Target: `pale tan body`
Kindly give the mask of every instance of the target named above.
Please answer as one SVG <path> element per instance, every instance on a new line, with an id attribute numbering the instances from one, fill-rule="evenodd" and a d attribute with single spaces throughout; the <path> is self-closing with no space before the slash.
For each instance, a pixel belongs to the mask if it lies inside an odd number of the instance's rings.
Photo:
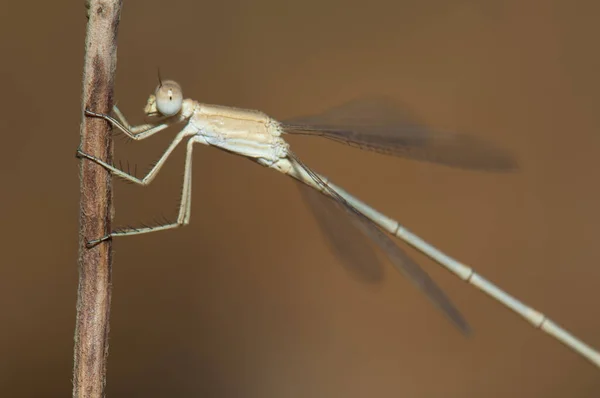
<path id="1" fill-rule="evenodd" d="M 476 273 L 473 269 L 448 256 L 409 231 L 396 221 L 384 215 L 330 182 L 324 177 L 313 172 L 304 165 L 290 152 L 289 146 L 282 137 L 284 132 L 282 124 L 262 112 L 215 105 L 203 104 L 193 100 L 180 98 L 179 106 L 173 114 L 164 118 L 162 124 L 130 126 L 119 110 L 115 108 L 119 121 L 109 116 L 86 111 L 86 115 L 104 118 L 135 140 L 144 139 L 164 129 L 175 122 L 187 123 L 148 174 L 142 180 L 130 175 L 92 156 L 79 151 L 79 155 L 96 162 L 118 176 L 141 185 L 147 185 L 152 181 L 170 154 L 183 139 L 188 137 L 182 199 L 178 218 L 176 223 L 153 227 L 115 231 L 102 238 L 89 242 L 93 245 L 114 236 L 139 234 L 179 227 L 189 223 L 191 211 L 191 179 L 192 149 L 195 142 L 217 147 L 223 150 L 246 157 L 260 164 L 288 175 L 332 197 L 338 196 L 346 205 L 355 209 L 385 231 L 401 239 L 430 257 L 463 280 L 475 286 L 523 317 L 537 328 L 541 329 L 600 367 L 600 354 L 549 319 L 543 314 L 519 301 Z M 158 109 L 155 95 L 150 95 L 144 112 L 149 115 L 161 114 Z"/>
<path id="2" fill-rule="evenodd" d="M 255 159 L 266 165 L 274 163 L 279 160 L 286 157 L 289 146 L 281 137 L 282 131 L 279 123 L 262 112 L 200 103 L 193 101 L 193 111 L 189 121 L 189 129 L 196 130 L 196 134 L 204 139 L 204 143 L 250 158 Z"/>

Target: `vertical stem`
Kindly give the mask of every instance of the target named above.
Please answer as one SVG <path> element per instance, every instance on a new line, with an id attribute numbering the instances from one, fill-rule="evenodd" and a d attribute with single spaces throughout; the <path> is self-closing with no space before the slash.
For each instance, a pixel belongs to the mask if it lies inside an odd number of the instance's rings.
<path id="1" fill-rule="evenodd" d="M 106 383 L 106 363 L 108 352 L 109 319 L 111 298 L 111 240 L 90 249 L 85 248 L 86 240 L 105 235 L 111 229 L 112 203 L 112 191 L 110 175 L 103 169 L 92 162 L 80 161 L 80 197 L 79 280 L 74 351 L 73 397 L 83 397 L 98 398 L 103 397 Z M 88 21 L 85 48 L 82 105 L 81 141 L 80 145 L 82 150 L 112 164 L 112 142 L 108 124 L 100 119 L 86 118 L 83 113 L 84 107 L 99 112 L 107 113 L 112 109 L 114 76 L 116 67 L 117 34 L 122 4 L 122 0 L 85 0 L 88 11 Z"/>

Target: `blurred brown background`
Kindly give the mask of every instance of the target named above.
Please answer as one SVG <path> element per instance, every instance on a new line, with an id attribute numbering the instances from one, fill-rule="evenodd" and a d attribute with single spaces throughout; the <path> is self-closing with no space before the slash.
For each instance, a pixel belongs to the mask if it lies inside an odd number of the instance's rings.
<path id="1" fill-rule="evenodd" d="M 367 153 L 325 140 L 293 137 L 289 141 L 306 163 L 442 249 L 549 316 L 590 344 L 600 349 L 600 322 L 598 315 L 600 255 L 596 229 L 600 222 L 597 156 L 600 150 L 598 25 L 597 2 L 483 1 L 257 1 L 215 2 L 174 0 L 125 2 L 120 26 L 116 99 L 132 123 L 142 122 L 146 97 L 155 88 L 157 71 L 182 83 L 185 95 L 205 102 L 260 109 L 279 119 L 322 110 L 358 96 L 385 93 L 404 103 L 430 125 L 474 133 L 519 155 L 524 169 L 518 174 L 498 175 L 464 171 Z M 191 226 L 178 230 L 115 240 L 108 397 L 327 397 L 599 397 L 600 373 L 597 368 L 419 254 L 410 251 L 454 300 L 475 330 L 472 339 L 463 338 L 424 297 L 386 263 L 384 282 L 369 286 L 350 275 L 330 251 L 291 179 L 215 149 L 197 146 L 194 155 L 194 195 Z M 0 22 L 2 97 L 1 213 L 3 258 L 0 281 L 0 395 L 8 397 L 55 397 L 71 395 L 72 349 L 77 281 L 78 163 L 74 156 L 79 138 L 81 81 L 86 18 L 83 0 L 4 4 Z M 152 185 L 144 188 L 115 181 L 116 225 L 143 223 L 163 214 L 172 218 L 179 200 L 184 152 L 182 145 Z M 130 145 L 116 139 L 115 159 L 128 160 L 142 170 L 164 150 L 175 130 Z"/>

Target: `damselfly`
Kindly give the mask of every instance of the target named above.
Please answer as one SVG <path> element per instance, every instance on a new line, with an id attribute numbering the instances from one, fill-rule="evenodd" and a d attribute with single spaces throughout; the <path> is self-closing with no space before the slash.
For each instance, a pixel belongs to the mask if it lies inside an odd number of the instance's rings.
<path id="1" fill-rule="evenodd" d="M 514 170 L 518 167 L 515 159 L 508 153 L 467 135 L 435 132 L 418 123 L 408 122 L 402 112 L 389 101 L 379 100 L 354 101 L 320 114 L 280 122 L 259 111 L 205 104 L 183 97 L 181 87 L 174 81 L 159 81 L 159 85 L 148 100 L 144 111 L 146 115 L 160 117 L 157 123 L 131 126 L 116 106 L 112 108 L 117 118 L 87 110 L 85 115 L 104 119 L 134 140 L 143 140 L 176 123 L 186 124 L 146 176 L 140 179 L 80 150 L 76 153 L 102 166 L 116 176 L 141 185 L 150 184 L 178 144 L 187 139 L 183 192 L 176 222 L 161 225 L 116 230 L 87 243 L 91 247 L 113 237 L 147 233 L 180 227 L 189 223 L 191 213 L 192 153 L 195 142 L 211 146 L 245 157 L 261 165 L 291 176 L 301 183 L 303 193 L 316 213 L 327 207 L 345 212 L 352 223 L 382 249 L 394 266 L 407 277 L 464 333 L 469 333 L 470 327 L 450 300 L 421 267 L 408 257 L 387 234 L 396 236 L 428 256 L 465 281 L 477 287 L 527 320 L 600 367 L 600 354 L 539 312 L 519 301 L 476 273 L 473 269 L 446 255 L 411 232 L 400 224 L 361 201 L 310 168 L 297 157 L 283 137 L 288 133 L 323 137 L 386 154 L 424 160 L 456 167 L 494 171 Z M 340 253 L 344 251 L 343 243 L 324 221 L 321 226 Z"/>

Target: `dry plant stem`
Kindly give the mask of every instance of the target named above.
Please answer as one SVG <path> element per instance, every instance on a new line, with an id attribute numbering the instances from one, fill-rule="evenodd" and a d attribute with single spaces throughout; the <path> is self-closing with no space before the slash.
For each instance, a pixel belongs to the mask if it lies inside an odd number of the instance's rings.
<path id="1" fill-rule="evenodd" d="M 111 241 L 106 242 L 91 249 L 86 248 L 86 239 L 104 235 L 111 229 L 112 195 L 110 175 L 101 167 L 91 162 L 80 161 L 80 215 L 79 254 L 79 282 L 77 302 L 77 312 L 74 348 L 73 397 L 103 397 L 106 383 L 106 364 L 108 349 L 109 320 L 111 297 Z M 112 143 L 108 125 L 104 120 L 85 117 L 83 111 L 85 107 L 98 112 L 108 113 L 111 109 L 113 100 L 113 84 L 116 65 L 116 43 L 122 0 L 93 0 L 85 2 L 88 8 L 88 18 L 83 81 L 81 137 L 81 149 L 112 164 Z"/>

